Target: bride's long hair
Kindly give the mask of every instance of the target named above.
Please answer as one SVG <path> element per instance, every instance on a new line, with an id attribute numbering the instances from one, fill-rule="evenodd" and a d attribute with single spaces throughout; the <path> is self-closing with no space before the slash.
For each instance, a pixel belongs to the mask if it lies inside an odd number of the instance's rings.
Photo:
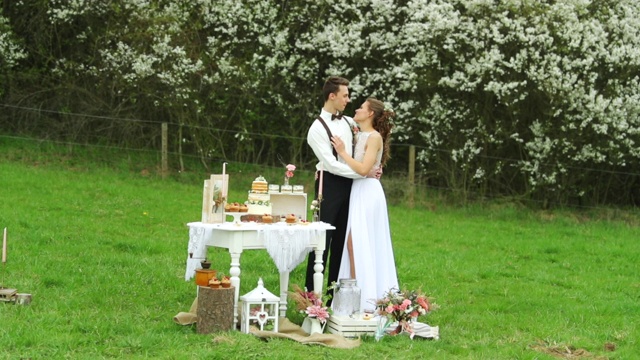
<path id="1" fill-rule="evenodd" d="M 383 102 L 373 97 L 370 97 L 366 100 L 369 105 L 369 110 L 373 111 L 374 114 L 372 124 L 373 128 L 382 136 L 383 142 L 383 150 L 381 162 L 381 166 L 384 166 L 390 157 L 390 139 L 391 131 L 393 127 L 392 118 L 395 117 L 395 113 L 391 110 L 386 110 Z"/>

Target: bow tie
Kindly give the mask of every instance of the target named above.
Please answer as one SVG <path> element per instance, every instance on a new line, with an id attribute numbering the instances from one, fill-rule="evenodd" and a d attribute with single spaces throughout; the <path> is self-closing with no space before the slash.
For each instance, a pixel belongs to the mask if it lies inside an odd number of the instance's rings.
<path id="1" fill-rule="evenodd" d="M 340 114 L 336 115 L 332 114 L 331 119 L 331 120 L 340 119 L 338 120 L 342 119 L 343 115 L 344 114 Z"/>

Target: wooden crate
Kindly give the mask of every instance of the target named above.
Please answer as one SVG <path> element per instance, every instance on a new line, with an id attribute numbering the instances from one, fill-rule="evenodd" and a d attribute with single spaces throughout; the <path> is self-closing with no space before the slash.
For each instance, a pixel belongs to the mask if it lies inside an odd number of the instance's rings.
<path id="1" fill-rule="evenodd" d="M 15 301 L 16 293 L 17 295 L 17 290 L 15 289 L 4 288 L 0 288 L 0 301 L 8 302 Z"/>
<path id="2" fill-rule="evenodd" d="M 353 338 L 362 335 L 369 335 L 373 336 L 375 333 L 378 321 L 378 317 L 375 317 L 369 320 L 363 320 L 361 315 L 354 318 L 346 316 L 331 316 L 327 322 L 327 328 L 330 333 L 341 335 L 348 338 Z"/>
<path id="3" fill-rule="evenodd" d="M 304 220 L 307 220 L 308 205 L 307 200 L 307 193 L 270 193 L 270 197 L 272 206 L 272 214 L 277 215 L 294 214 Z"/>

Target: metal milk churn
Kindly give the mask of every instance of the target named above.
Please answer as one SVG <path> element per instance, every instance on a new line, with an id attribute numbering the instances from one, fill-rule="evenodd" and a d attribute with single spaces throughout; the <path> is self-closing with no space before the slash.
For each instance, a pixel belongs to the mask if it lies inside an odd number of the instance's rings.
<path id="1" fill-rule="evenodd" d="M 356 279 L 340 279 L 334 292 L 334 298 L 332 304 L 334 315 L 343 316 L 349 316 L 360 312 L 361 292 L 360 288 L 357 288 Z"/>

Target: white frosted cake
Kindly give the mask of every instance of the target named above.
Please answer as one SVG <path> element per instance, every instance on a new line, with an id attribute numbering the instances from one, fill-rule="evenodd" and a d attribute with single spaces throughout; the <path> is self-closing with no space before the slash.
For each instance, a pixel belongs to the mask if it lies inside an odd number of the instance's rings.
<path id="1" fill-rule="evenodd" d="M 272 213 L 272 207 L 270 198 L 270 194 L 268 192 L 268 184 L 264 177 L 260 176 L 253 181 L 251 191 L 249 191 L 247 205 L 249 214 L 259 215 L 270 214 Z"/>

